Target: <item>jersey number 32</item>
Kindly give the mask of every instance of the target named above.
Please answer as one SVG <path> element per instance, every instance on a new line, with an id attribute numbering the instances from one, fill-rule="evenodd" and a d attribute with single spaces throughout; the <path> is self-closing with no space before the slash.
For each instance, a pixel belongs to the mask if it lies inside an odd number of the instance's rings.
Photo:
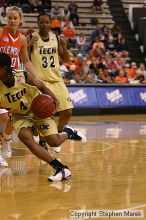
<path id="1" fill-rule="evenodd" d="M 47 67 L 51 68 L 55 68 L 55 60 L 53 56 L 50 56 L 50 60 L 48 60 L 48 57 L 43 56 L 42 59 L 42 63 L 43 61 L 42 66 L 44 68 L 49 68 Z"/>

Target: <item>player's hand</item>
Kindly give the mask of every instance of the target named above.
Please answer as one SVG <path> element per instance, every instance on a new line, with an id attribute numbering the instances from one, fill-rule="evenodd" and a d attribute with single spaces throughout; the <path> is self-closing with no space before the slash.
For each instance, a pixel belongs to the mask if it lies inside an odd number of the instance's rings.
<path id="1" fill-rule="evenodd" d="M 62 48 L 66 48 L 67 46 L 66 40 L 64 38 L 60 38 L 59 41 L 60 47 Z"/>
<path id="2" fill-rule="evenodd" d="M 55 115 L 59 107 L 59 102 L 56 98 L 55 100 L 56 104 L 56 108 L 55 111 L 54 111 L 52 116 Z"/>
<path id="3" fill-rule="evenodd" d="M 37 40 L 38 42 L 39 37 L 37 36 L 33 36 L 32 35 L 31 44 L 34 44 Z"/>

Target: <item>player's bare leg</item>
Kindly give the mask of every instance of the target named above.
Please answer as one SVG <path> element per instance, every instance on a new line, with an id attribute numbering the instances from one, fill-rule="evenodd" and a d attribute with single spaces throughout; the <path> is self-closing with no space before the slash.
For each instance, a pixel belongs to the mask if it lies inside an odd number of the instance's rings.
<path id="1" fill-rule="evenodd" d="M 41 147 L 40 146 L 39 144 L 35 143 L 33 135 L 33 132 L 31 128 L 22 128 L 20 131 L 18 136 L 21 141 L 28 147 L 33 154 L 42 160 L 43 160 L 46 162 L 56 170 L 55 174 L 47 179 L 51 182 L 56 181 L 60 181 L 65 179 L 69 179 L 71 177 L 71 173 L 67 166 L 66 166 L 52 156 L 50 152 L 49 152 L 45 149 Z M 56 146 L 62 143 L 66 140 L 68 139 L 68 135 L 65 131 L 61 136 L 55 135 L 54 134 L 52 138 L 49 137 L 53 135 L 51 135 L 46 137 L 46 141 L 50 143 L 48 144 L 51 145 Z"/>
<path id="2" fill-rule="evenodd" d="M 62 132 L 64 127 L 64 126 L 68 124 L 70 119 L 72 115 L 72 109 L 66 109 L 68 110 L 60 111 L 59 113 L 59 117 L 58 124 L 57 129 L 58 127 L 58 132 Z"/>
<path id="3" fill-rule="evenodd" d="M 63 131 L 64 126 L 68 124 L 69 121 L 72 114 L 72 109 L 66 109 L 68 110 L 60 111 L 59 114 L 58 127 L 57 125 L 58 131 L 59 133 Z M 47 145 L 43 137 L 40 136 L 39 140 L 39 144 L 44 148 L 47 149 Z M 59 153 L 61 149 L 61 145 L 58 146 L 54 147 L 51 148 L 57 153 Z"/>
<path id="4" fill-rule="evenodd" d="M 31 128 L 21 128 L 21 129 L 18 136 L 21 141 L 28 147 L 33 154 L 42 160 L 46 162 L 56 170 L 55 174 L 52 176 L 48 177 L 48 179 L 50 182 L 55 181 L 60 181 L 65 179 L 69 179 L 71 177 L 71 173 L 67 166 L 66 166 L 52 156 L 50 152 L 49 152 L 45 149 L 41 147 L 40 146 L 39 144 L 35 143 L 33 135 L 33 129 Z M 51 147 L 55 147 L 60 145 L 66 141 L 68 139 L 79 141 L 80 141 L 84 144 L 85 144 L 87 140 L 85 136 L 80 132 L 73 129 L 72 127 L 67 126 L 64 128 L 64 132 L 57 134 L 46 136 L 45 135 L 45 139 L 47 142 Z"/>
<path id="5" fill-rule="evenodd" d="M 68 110 L 61 111 L 59 112 L 58 127 L 57 125 L 58 131 L 59 133 L 63 131 L 64 126 L 67 125 L 72 115 L 72 109 L 66 109 Z M 53 150 L 57 153 L 59 153 L 61 150 L 61 145 L 57 147 L 52 148 L 54 149 Z"/>

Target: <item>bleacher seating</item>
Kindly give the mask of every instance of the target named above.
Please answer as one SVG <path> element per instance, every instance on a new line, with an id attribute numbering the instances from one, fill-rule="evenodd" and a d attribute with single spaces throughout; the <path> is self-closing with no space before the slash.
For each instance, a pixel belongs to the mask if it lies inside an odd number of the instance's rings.
<path id="1" fill-rule="evenodd" d="M 98 19 L 99 24 L 106 24 L 111 25 L 114 23 L 112 17 L 111 12 L 110 14 L 109 8 L 107 4 L 107 0 L 103 0 L 103 13 L 99 11 L 93 11 L 92 7 L 93 1 L 94 0 L 88 0 L 80 1 L 82 0 L 77 0 L 76 3 L 77 3 L 79 7 L 78 11 L 80 19 L 80 25 L 78 26 L 76 26 L 76 32 L 77 34 L 82 31 L 86 36 L 89 36 L 91 29 L 92 31 L 95 27 L 95 25 L 91 25 L 91 21 L 90 19 L 94 17 Z M 23 26 L 23 32 L 25 32 L 28 28 L 33 27 L 36 31 L 37 27 L 37 19 L 38 13 L 24 13 L 24 18 L 25 22 Z M 56 0 L 52 1 L 52 6 L 56 5 L 55 4 L 57 2 L 62 9 L 64 6 L 68 6 L 68 4 L 72 1 L 68 0 L 64 0 L 60 1 L 59 0 Z"/>

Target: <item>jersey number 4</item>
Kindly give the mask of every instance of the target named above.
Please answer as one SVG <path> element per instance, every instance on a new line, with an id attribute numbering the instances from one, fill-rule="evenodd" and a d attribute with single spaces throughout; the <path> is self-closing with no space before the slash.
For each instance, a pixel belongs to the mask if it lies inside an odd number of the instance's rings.
<path id="1" fill-rule="evenodd" d="M 51 68 L 55 68 L 55 60 L 53 56 L 50 56 L 50 62 L 47 57 L 43 56 L 42 59 L 43 64 L 42 62 L 43 69 L 44 68 L 49 68 L 47 67 Z"/>

